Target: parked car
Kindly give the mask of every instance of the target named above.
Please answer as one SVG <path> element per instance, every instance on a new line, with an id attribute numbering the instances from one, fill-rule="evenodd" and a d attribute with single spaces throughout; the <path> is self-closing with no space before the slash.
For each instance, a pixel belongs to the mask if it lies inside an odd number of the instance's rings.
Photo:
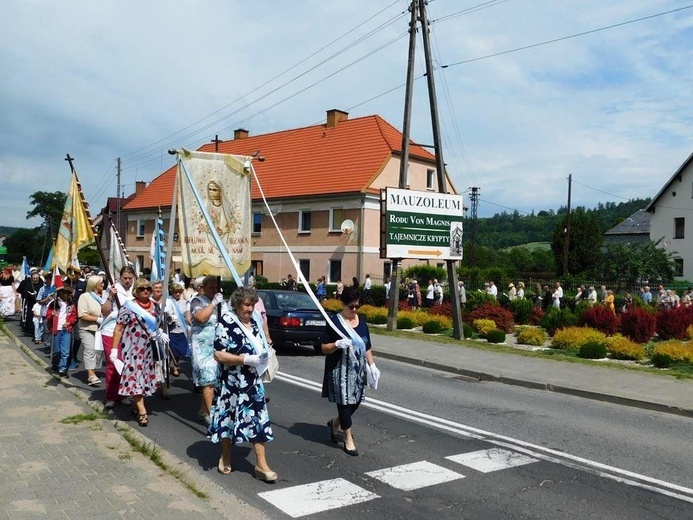
<path id="1" fill-rule="evenodd" d="M 317 353 L 321 353 L 321 343 L 326 324 L 325 318 L 317 306 L 308 294 L 296 291 L 276 290 L 267 290 L 263 289 L 256 292 L 263 301 L 267 312 L 268 326 L 275 348 L 285 346 L 311 346 Z"/>

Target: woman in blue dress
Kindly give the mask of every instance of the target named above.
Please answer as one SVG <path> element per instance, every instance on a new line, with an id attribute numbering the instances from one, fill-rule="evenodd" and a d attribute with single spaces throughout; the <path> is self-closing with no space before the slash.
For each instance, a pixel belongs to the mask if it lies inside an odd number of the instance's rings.
<path id="1" fill-rule="evenodd" d="M 342 312 L 334 316 L 332 321 L 341 334 L 328 325 L 325 331 L 322 342 L 322 352 L 326 354 L 322 392 L 322 396 L 337 405 L 338 416 L 331 419 L 327 424 L 333 442 L 338 443 L 338 431 L 341 426 L 344 434 L 343 451 L 352 456 L 358 456 L 358 451 L 355 446 L 352 431 L 352 417 L 365 397 L 365 388 L 367 377 L 366 362 L 370 367 L 372 374 L 376 372 L 371 346 L 370 336 L 366 321 L 359 318 L 357 312 L 360 306 L 360 293 L 355 286 L 345 287 L 340 297 L 343 304 Z"/>
<path id="2" fill-rule="evenodd" d="M 216 276 L 211 275 L 203 277 L 200 294 L 192 299 L 190 307 L 192 326 L 192 373 L 194 386 L 202 388 L 202 398 L 198 415 L 201 420 L 209 425 L 209 417 L 214 391 L 214 386 L 217 380 L 219 367 L 217 362 L 214 358 L 214 334 L 218 313 L 217 306 L 221 304 L 223 313 L 226 309 L 222 293 L 218 292 L 218 281 Z"/>
<path id="3" fill-rule="evenodd" d="M 221 364 L 210 416 L 208 435 L 213 442 L 220 442 L 222 451 L 218 464 L 218 471 L 223 474 L 231 473 L 231 457 L 232 445 L 247 442 L 252 443 L 256 458 L 255 477 L 266 482 L 275 482 L 279 477 L 268 465 L 265 452 L 265 443 L 274 439 L 268 414 L 261 375 L 266 367 L 269 348 L 261 325 L 253 316 L 254 307 L 258 300 L 255 289 L 240 287 L 231 295 L 231 309 L 221 316 L 214 343 L 215 359 Z"/>

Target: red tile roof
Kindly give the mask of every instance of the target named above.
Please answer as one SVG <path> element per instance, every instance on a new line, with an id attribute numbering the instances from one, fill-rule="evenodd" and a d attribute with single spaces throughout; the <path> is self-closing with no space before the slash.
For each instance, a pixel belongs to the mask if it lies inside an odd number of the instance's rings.
<path id="1" fill-rule="evenodd" d="M 376 114 L 339 122 L 335 127 L 328 128 L 323 124 L 227 141 L 219 143 L 219 152 L 240 155 L 250 155 L 257 150 L 266 160 L 253 162 L 267 199 L 282 199 L 292 197 L 364 192 L 395 152 L 401 152 L 402 133 Z M 153 180 L 142 193 L 123 208 L 128 210 L 171 206 L 175 166 L 170 168 Z M 434 163 L 435 156 L 416 144 L 409 147 L 411 157 Z M 252 182 L 252 200 L 261 198 L 256 183 Z M 214 143 L 202 145 L 199 151 L 214 152 Z"/>

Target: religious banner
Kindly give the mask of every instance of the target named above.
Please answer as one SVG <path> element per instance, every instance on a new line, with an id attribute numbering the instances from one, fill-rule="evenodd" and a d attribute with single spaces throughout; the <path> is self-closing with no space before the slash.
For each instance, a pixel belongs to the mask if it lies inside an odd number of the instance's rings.
<path id="1" fill-rule="evenodd" d="M 87 212 L 76 173 L 72 171 L 72 177 L 54 247 L 54 264 L 66 273 L 69 267 L 75 267 L 77 252 L 82 248 L 94 242 L 94 235 Z"/>
<path id="2" fill-rule="evenodd" d="M 200 152 L 192 152 L 184 150 L 180 154 L 181 165 L 178 174 L 178 226 L 181 246 L 183 270 L 184 274 L 192 278 L 202 275 L 216 275 L 228 278 L 232 274 L 224 258 L 229 258 L 237 273 L 243 273 L 250 267 L 251 253 L 251 209 L 250 170 L 248 158 L 234 155 Z"/>

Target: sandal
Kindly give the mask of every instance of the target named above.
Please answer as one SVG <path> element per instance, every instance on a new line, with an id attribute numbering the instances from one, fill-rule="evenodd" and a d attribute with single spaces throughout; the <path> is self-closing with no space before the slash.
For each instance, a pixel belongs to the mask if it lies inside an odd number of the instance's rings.
<path id="1" fill-rule="evenodd" d="M 148 415 L 149 414 L 146 413 L 142 414 L 138 414 L 138 423 L 140 427 L 146 427 L 148 424 Z"/>

